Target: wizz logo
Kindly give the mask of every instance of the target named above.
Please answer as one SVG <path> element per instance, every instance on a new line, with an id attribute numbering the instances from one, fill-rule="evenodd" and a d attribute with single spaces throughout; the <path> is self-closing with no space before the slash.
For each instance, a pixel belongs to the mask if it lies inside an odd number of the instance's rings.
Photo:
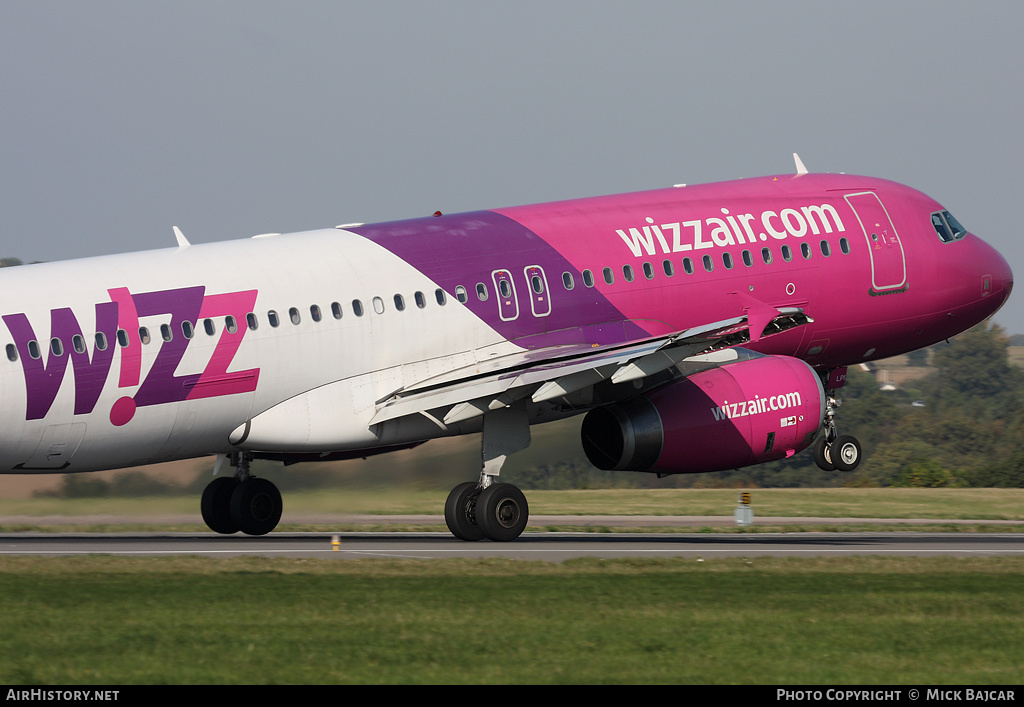
<path id="1" fill-rule="evenodd" d="M 117 388 L 137 388 L 134 393 L 117 399 L 110 409 L 110 421 L 118 427 L 130 421 L 139 407 L 255 391 L 259 368 L 228 373 L 228 369 L 247 331 L 246 326 L 224 327 L 208 362 L 202 372 L 178 376 L 175 372 L 193 338 L 184 334 L 203 318 L 230 318 L 242 323 L 255 304 L 256 290 L 207 295 L 203 286 L 175 289 L 133 294 L 126 288 L 109 289 L 110 301 L 95 304 L 96 337 L 86 337 L 76 316 L 69 307 L 50 311 L 50 342 L 60 342 L 49 346 L 39 344 L 34 330 L 24 313 L 4 315 L 3 320 L 14 339 L 24 373 L 27 397 L 26 420 L 42 419 L 50 410 L 61 387 L 70 359 L 74 381 L 74 415 L 92 413 L 109 377 L 115 350 L 121 351 Z M 167 314 L 171 316 L 166 336 L 160 338 L 160 349 L 146 376 L 142 378 L 142 343 L 140 332 L 140 318 Z M 91 339 L 93 343 L 91 356 L 85 342 Z M 40 350 L 46 351 L 45 363 Z"/>

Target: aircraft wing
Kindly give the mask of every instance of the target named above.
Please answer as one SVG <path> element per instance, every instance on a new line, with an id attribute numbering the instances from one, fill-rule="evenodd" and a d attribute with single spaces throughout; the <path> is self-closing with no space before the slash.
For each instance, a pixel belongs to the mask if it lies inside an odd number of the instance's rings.
<path id="1" fill-rule="evenodd" d="M 752 307 L 742 316 L 707 324 L 666 335 L 611 345 L 575 344 L 528 350 L 473 364 L 406 387 L 379 403 L 372 425 L 414 414 L 423 414 L 447 425 L 466 420 L 509 405 L 528 396 L 536 403 L 561 397 L 607 380 L 620 383 L 643 378 L 667 369 L 688 358 L 720 349 L 734 347 L 808 323 L 812 320 L 798 308 L 773 309 L 770 317 Z M 751 336 L 751 330 L 762 333 Z"/>

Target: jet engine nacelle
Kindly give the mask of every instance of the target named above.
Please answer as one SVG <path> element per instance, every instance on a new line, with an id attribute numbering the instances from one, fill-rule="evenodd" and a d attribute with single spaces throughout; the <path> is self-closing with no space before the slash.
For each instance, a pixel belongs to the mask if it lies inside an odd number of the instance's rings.
<path id="1" fill-rule="evenodd" d="M 678 473 L 720 471 L 788 457 L 806 448 L 814 439 L 824 419 L 826 395 L 818 375 L 802 360 L 780 356 L 766 356 L 709 369 L 627 401 L 591 410 L 582 423 L 583 446 L 590 461 L 600 469 Z"/>

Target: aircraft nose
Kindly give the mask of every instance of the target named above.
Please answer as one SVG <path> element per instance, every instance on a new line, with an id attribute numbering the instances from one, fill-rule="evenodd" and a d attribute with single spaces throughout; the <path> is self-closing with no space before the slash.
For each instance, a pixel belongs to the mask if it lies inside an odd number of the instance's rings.
<path id="1" fill-rule="evenodd" d="M 1013 287 L 1013 273 L 1006 259 L 997 251 L 993 247 L 989 260 L 989 272 L 983 280 L 983 296 L 992 297 L 997 301 L 992 303 L 994 312 L 1003 305 L 1009 297 Z"/>

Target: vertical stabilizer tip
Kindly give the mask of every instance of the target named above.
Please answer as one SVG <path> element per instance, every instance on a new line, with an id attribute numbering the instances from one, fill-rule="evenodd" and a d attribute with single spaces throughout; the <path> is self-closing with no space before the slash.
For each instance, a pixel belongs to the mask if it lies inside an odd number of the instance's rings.
<path id="1" fill-rule="evenodd" d="M 190 244 L 181 231 L 177 226 L 172 227 L 179 247 L 186 247 L 190 245 Z"/>
<path id="2" fill-rule="evenodd" d="M 808 171 L 804 165 L 798 154 L 794 152 L 793 155 L 795 162 L 797 172 L 797 176 L 798 175 L 808 174 Z"/>

